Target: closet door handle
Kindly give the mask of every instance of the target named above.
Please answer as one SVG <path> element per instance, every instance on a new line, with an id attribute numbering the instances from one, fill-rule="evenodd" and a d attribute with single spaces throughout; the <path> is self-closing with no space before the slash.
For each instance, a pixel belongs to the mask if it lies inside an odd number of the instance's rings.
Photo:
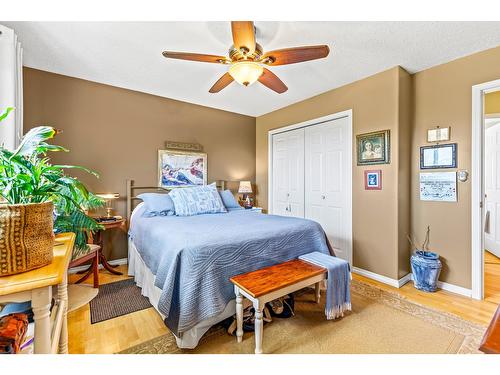
<path id="1" fill-rule="evenodd" d="M 324 200 L 326 199 L 326 196 L 325 195 L 321 195 L 321 199 Z"/>

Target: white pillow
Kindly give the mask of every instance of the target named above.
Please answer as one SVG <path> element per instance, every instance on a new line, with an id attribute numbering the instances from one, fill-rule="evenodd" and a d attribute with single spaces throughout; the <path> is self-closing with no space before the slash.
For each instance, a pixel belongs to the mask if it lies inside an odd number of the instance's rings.
<path id="1" fill-rule="evenodd" d="M 177 188 L 168 193 L 174 203 L 175 209 L 175 214 L 178 216 L 190 216 L 211 213 L 223 213 L 227 212 L 214 183 L 210 185 L 185 188 Z"/>

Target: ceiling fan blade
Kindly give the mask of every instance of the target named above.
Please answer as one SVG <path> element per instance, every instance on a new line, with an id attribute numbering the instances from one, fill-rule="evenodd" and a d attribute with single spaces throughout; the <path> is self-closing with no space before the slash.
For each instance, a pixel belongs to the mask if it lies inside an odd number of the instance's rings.
<path id="1" fill-rule="evenodd" d="M 169 58 L 185 60 L 213 63 L 225 63 L 229 62 L 227 58 L 223 56 L 210 55 L 204 54 L 189 53 L 185 52 L 179 52 L 165 51 L 162 53 L 164 57 Z"/>
<path id="2" fill-rule="evenodd" d="M 285 92 L 289 89 L 288 88 L 276 75 L 269 70 L 265 68 L 264 69 L 263 74 L 259 77 L 258 81 L 260 82 L 267 87 L 276 92 L 280 94 Z"/>
<path id="3" fill-rule="evenodd" d="M 262 62 L 268 65 L 274 66 L 279 65 L 283 65 L 297 63 L 312 60 L 323 58 L 328 56 L 330 50 L 327 45 L 320 45 L 318 46 L 309 46 L 290 48 L 272 51 L 265 53 L 260 60 Z"/>
<path id="4" fill-rule="evenodd" d="M 225 73 L 210 89 L 209 92 L 212 93 L 217 93 L 226 87 L 231 83 L 232 83 L 234 79 L 233 78 L 229 73 Z"/>
<path id="5" fill-rule="evenodd" d="M 255 30 L 254 25 L 252 21 L 232 21 L 231 25 L 234 47 L 238 50 L 244 49 L 248 50 L 248 54 L 251 54 L 255 52 L 256 43 L 255 36 Z"/>

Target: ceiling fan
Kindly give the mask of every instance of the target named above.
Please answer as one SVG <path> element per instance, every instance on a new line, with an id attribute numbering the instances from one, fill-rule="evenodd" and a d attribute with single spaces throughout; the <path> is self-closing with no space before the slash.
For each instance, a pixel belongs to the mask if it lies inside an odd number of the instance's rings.
<path id="1" fill-rule="evenodd" d="M 254 23 L 250 21 L 231 21 L 233 44 L 229 50 L 229 57 L 191 53 L 166 51 L 162 53 L 164 57 L 169 58 L 229 65 L 229 70 L 210 88 L 209 93 L 217 93 L 226 87 L 235 80 L 244 86 L 248 86 L 258 81 L 272 90 L 280 94 L 288 90 L 287 86 L 265 66 L 272 66 L 292 64 L 326 57 L 329 53 L 329 47 L 325 45 L 296 47 L 277 50 L 265 53 L 260 45 L 256 43 Z"/>

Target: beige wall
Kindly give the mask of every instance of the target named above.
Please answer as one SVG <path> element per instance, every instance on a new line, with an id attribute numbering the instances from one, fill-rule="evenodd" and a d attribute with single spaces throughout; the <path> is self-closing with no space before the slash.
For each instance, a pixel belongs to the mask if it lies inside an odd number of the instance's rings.
<path id="1" fill-rule="evenodd" d="M 500 91 L 496 91 L 496 92 L 489 93 L 485 95 L 485 114 L 500 114 Z"/>
<path id="2" fill-rule="evenodd" d="M 408 109 L 409 104 L 406 98 L 410 95 L 409 75 L 398 67 L 325 93 L 271 113 L 258 117 L 256 123 L 256 183 L 260 190 L 257 199 L 260 206 L 267 208 L 268 152 L 268 130 L 274 129 L 350 109 L 353 109 L 353 135 L 379 130 L 391 129 L 391 164 L 373 166 L 382 170 L 383 189 L 379 191 L 364 191 L 364 170 L 371 168 L 353 165 L 353 262 L 355 266 L 393 278 L 398 278 L 399 273 L 398 256 L 399 251 L 406 254 L 408 250 L 407 242 L 400 240 L 400 233 L 407 231 L 409 224 L 409 207 L 398 206 L 398 190 L 406 198 L 410 179 L 405 180 L 399 173 L 399 139 L 409 132 Z M 353 160 L 356 160 L 355 138 L 353 144 Z M 407 153 L 406 148 L 401 151 L 401 159 L 405 158 Z M 404 121 L 404 128 L 400 134 L 399 121 Z M 398 216 L 404 217 L 402 224 L 398 227 Z M 400 101 L 406 103 L 400 109 Z M 401 168 L 405 168 L 406 162 L 402 162 Z M 401 266 L 407 270 L 407 265 Z"/>
<path id="3" fill-rule="evenodd" d="M 413 105 L 412 88 L 412 78 L 410 74 L 400 67 L 399 72 L 398 121 L 399 125 L 398 148 L 398 204 L 398 279 L 410 273 L 410 266 L 409 259 L 411 254 L 411 250 L 409 245 L 408 236 L 411 230 L 410 214 L 411 208 L 411 146 Z"/>
<path id="4" fill-rule="evenodd" d="M 208 154 L 208 180 L 212 181 L 217 179 L 230 180 L 255 180 L 255 119 L 250 117 L 101 84 L 32 69 L 24 68 L 24 124 L 26 130 L 36 125 L 48 124 L 64 131 L 54 142 L 70 149 L 70 153 L 53 154 L 53 161 L 62 163 L 83 165 L 99 172 L 101 176 L 99 180 L 78 174 L 91 190 L 97 192 L 118 192 L 123 197 L 117 205 L 118 214 L 124 215 L 125 180 L 130 178 L 140 184 L 157 185 L 157 150 L 164 148 L 164 141 L 169 140 L 201 143 Z M 108 235 L 108 250 L 112 259 L 127 257 L 125 234 L 111 231 Z"/>
<path id="5" fill-rule="evenodd" d="M 413 76 L 414 93 L 414 106 L 412 152 L 412 231 L 419 243 L 423 242 L 427 225 L 431 226 L 430 249 L 439 253 L 445 262 L 440 280 L 467 288 L 471 288 L 471 182 L 458 182 L 458 203 L 423 202 L 419 200 L 419 147 L 426 144 L 426 130 L 438 126 L 451 126 L 451 142 L 458 142 L 458 169 L 471 170 L 471 132 L 472 100 L 471 89 L 473 85 L 500 78 L 500 47 L 492 49 L 459 59 L 418 73 Z"/>

